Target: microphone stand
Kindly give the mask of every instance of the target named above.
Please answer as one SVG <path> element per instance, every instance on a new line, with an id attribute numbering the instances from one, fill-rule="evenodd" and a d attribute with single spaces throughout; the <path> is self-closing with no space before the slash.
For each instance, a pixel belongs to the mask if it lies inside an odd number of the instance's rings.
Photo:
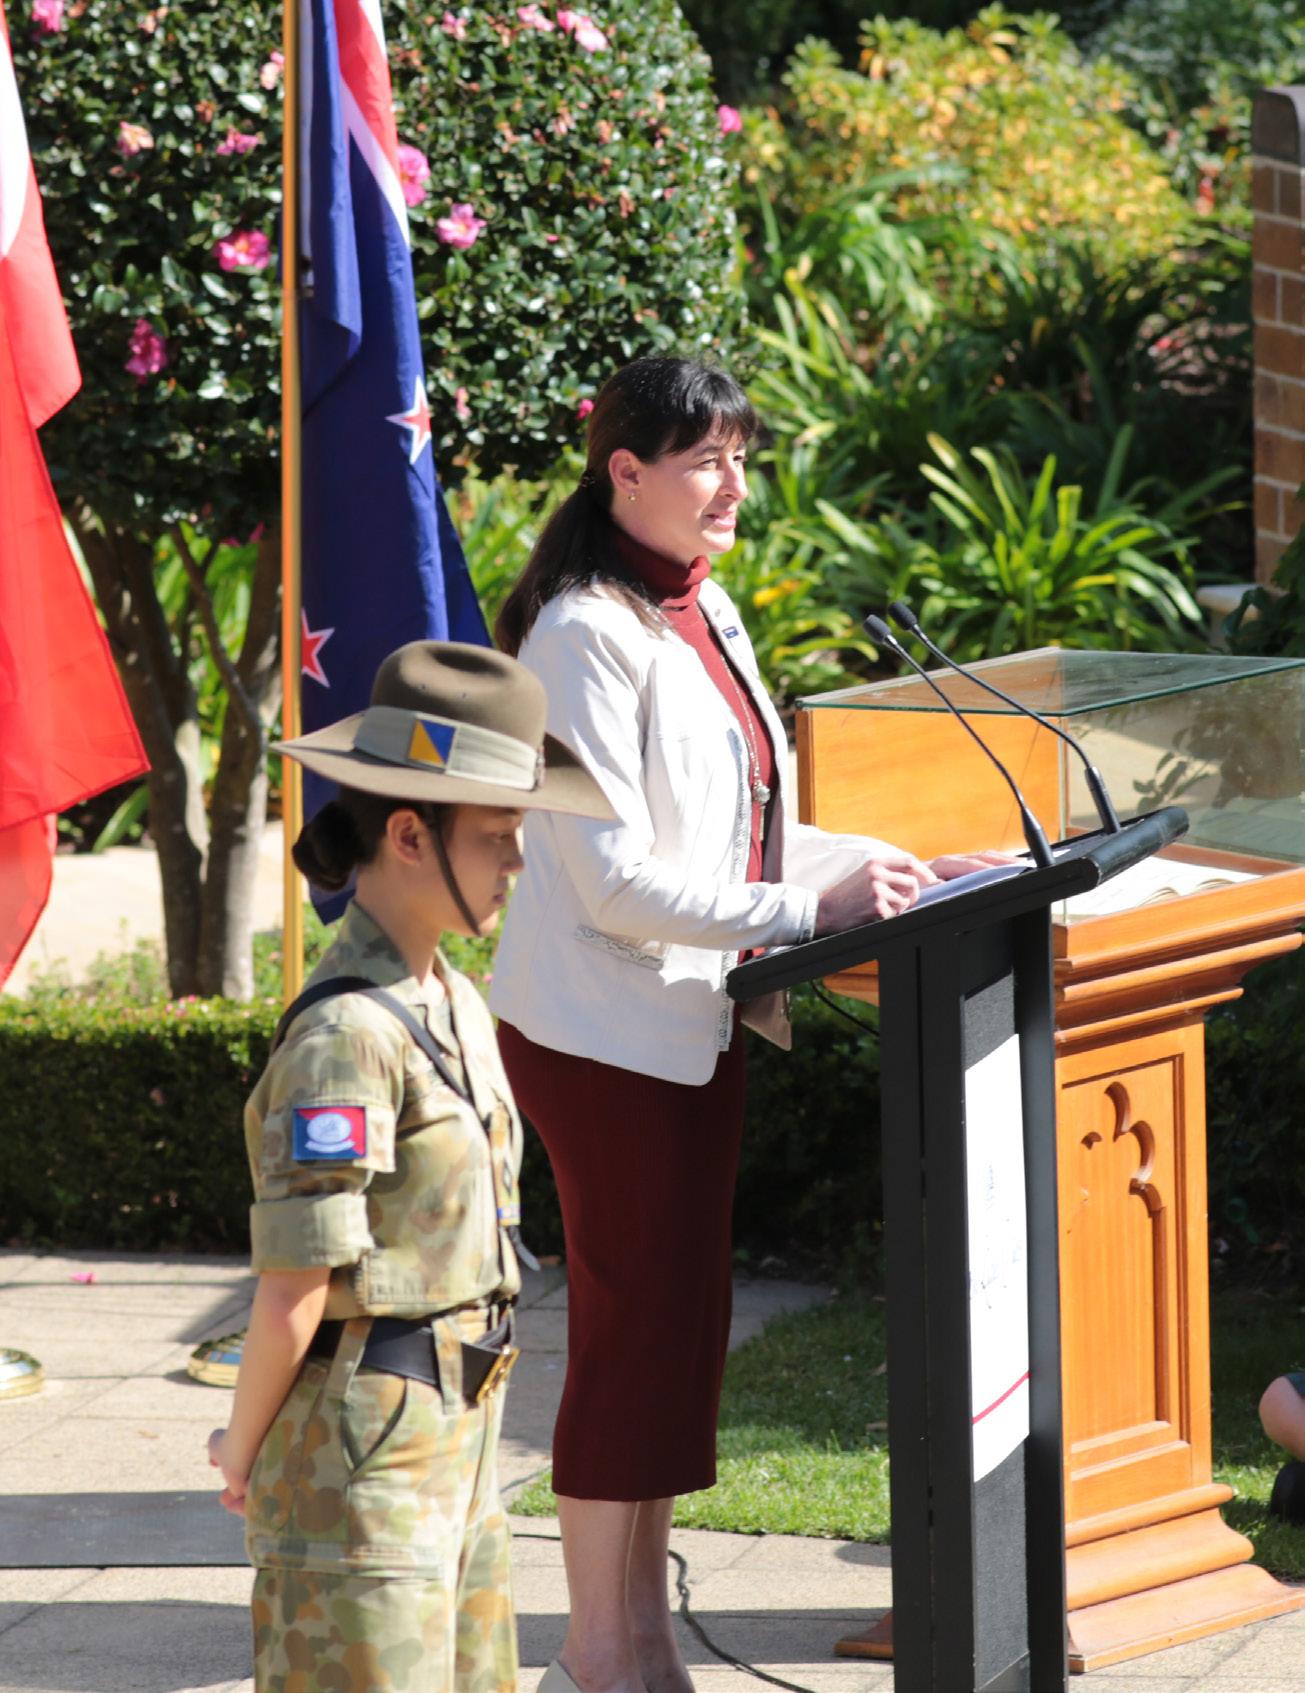
<path id="1" fill-rule="evenodd" d="M 892 652 L 906 662 L 938 697 L 1003 776 L 1013 795 L 1020 814 L 1024 836 L 1033 861 L 1041 868 L 1048 868 L 1055 862 L 1045 833 L 1030 809 L 1011 773 L 934 680 L 908 653 L 883 620 L 872 614 L 864 619 L 863 627 L 876 645 Z"/>
<path id="2" fill-rule="evenodd" d="M 1074 751 L 1084 766 L 1086 782 L 1103 828 L 1107 833 L 1118 834 L 1122 827 L 1099 771 L 1092 765 L 1080 743 L 1060 726 L 953 659 L 934 642 L 923 629 L 912 609 L 903 601 L 897 600 L 888 607 L 889 616 L 905 631 L 913 635 L 941 662 L 980 688 L 1010 705 L 1016 710 L 1057 735 Z"/>

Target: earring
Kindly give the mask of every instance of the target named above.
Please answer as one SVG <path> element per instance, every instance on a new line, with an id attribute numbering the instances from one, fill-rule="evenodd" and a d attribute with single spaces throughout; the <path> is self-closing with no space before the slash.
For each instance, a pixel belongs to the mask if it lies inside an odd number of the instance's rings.
<path id="1" fill-rule="evenodd" d="M 628 501 L 631 503 L 635 502 L 636 496 L 633 492 L 628 495 Z"/>

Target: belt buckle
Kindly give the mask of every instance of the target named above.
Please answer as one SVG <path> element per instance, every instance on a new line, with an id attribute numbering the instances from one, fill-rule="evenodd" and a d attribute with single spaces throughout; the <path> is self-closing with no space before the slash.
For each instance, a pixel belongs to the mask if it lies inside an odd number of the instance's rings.
<path id="1" fill-rule="evenodd" d="M 475 1405 L 481 1405 L 509 1375 L 520 1353 L 518 1347 L 506 1346 L 497 1354 L 486 1375 L 474 1395 Z"/>

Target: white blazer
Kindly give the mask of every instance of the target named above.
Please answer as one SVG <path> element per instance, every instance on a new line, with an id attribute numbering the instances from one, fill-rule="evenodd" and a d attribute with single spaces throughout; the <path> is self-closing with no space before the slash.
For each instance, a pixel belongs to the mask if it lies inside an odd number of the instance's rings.
<path id="1" fill-rule="evenodd" d="M 498 944 L 489 1001 L 492 1010 L 538 1044 L 671 1081 L 704 1085 L 730 1040 L 734 1010 L 723 984 L 741 949 L 799 942 L 813 933 L 818 893 L 868 860 L 899 850 L 869 837 L 830 834 L 785 818 L 780 883 L 745 881 L 751 821 L 748 749 L 737 719 L 692 648 L 673 633 L 647 630 L 631 609 L 596 585 L 564 593 L 545 605 L 518 656 L 546 685 L 549 730 L 571 747 L 601 784 L 618 817 L 607 823 L 533 810 L 526 813 L 524 862 Z M 787 738 L 762 684 L 742 620 L 726 593 L 708 578 L 699 601 L 741 674 L 770 734 L 781 787 L 787 778 Z M 782 1046 L 791 1045 L 786 1008 L 775 994 L 747 1019 Z"/>

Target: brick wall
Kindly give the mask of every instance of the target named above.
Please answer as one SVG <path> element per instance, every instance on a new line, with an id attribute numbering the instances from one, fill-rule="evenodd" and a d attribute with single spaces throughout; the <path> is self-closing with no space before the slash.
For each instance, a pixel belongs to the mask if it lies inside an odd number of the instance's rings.
<path id="1" fill-rule="evenodd" d="M 1305 478 L 1305 221 L 1301 197 L 1305 178 L 1305 87 L 1263 89 L 1256 97 L 1253 118 L 1253 298 L 1255 374 L 1255 487 L 1256 575 L 1267 581 L 1287 544 L 1305 522 L 1305 504 L 1295 497 Z"/>

